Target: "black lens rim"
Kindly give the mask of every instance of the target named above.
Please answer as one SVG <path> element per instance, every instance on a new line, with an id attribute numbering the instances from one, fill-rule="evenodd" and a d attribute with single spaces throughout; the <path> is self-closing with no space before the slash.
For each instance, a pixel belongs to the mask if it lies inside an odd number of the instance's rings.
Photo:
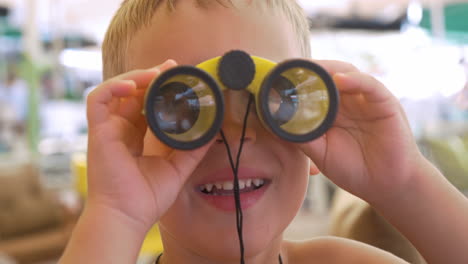
<path id="1" fill-rule="evenodd" d="M 260 113 L 265 124 L 272 132 L 284 140 L 296 143 L 301 143 L 311 141 L 320 137 L 332 126 L 337 116 L 339 105 L 339 94 L 331 76 L 323 67 L 309 60 L 299 59 L 293 59 L 282 62 L 270 71 L 262 83 L 259 94 Z M 279 75 L 292 68 L 304 68 L 317 74 L 325 84 L 326 88 L 328 92 L 330 101 L 329 110 L 324 120 L 320 126 L 314 130 L 306 134 L 302 135 L 293 134 L 286 131 L 276 124 L 275 118 L 269 113 L 268 100 L 268 96 L 274 80 Z"/>
<path id="2" fill-rule="evenodd" d="M 213 77 L 202 69 L 191 66 L 177 66 L 162 73 L 148 88 L 148 93 L 145 99 L 145 112 L 147 123 L 154 135 L 165 144 L 170 147 L 181 150 L 192 150 L 200 147 L 208 143 L 214 138 L 221 128 L 224 116 L 224 99 L 218 84 Z M 206 83 L 213 93 L 217 109 L 213 125 L 209 128 L 205 134 L 198 139 L 190 142 L 187 142 L 176 140 L 166 135 L 166 133 L 162 130 L 157 121 L 157 117 L 153 114 L 154 104 L 155 100 L 154 99 L 159 89 L 165 82 L 176 75 L 190 75 L 200 79 Z"/>

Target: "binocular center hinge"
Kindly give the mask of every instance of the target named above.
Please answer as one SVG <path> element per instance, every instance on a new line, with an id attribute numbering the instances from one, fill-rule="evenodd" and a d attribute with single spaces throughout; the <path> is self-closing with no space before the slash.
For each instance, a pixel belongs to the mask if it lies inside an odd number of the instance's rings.
<path id="1" fill-rule="evenodd" d="M 218 75 L 222 83 L 228 88 L 234 90 L 239 90 L 246 89 L 253 81 L 255 77 L 256 70 L 255 69 L 256 67 L 254 62 L 250 55 L 243 51 L 238 50 L 234 50 L 227 53 L 222 57 L 219 63 L 218 70 Z"/>

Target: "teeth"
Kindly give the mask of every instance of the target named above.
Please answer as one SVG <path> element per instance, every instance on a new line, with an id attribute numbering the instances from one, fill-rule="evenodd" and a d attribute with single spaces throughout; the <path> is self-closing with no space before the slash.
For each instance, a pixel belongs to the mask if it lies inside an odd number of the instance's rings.
<path id="1" fill-rule="evenodd" d="M 263 185 L 264 181 L 261 179 L 255 179 L 254 178 L 253 183 L 256 187 L 261 187 L 259 186 Z"/>
<path id="2" fill-rule="evenodd" d="M 239 180 L 239 188 L 240 190 L 244 189 L 246 185 L 245 181 L 241 180 Z"/>
<path id="3" fill-rule="evenodd" d="M 234 187 L 233 182 L 224 182 L 223 187 L 224 190 L 233 190 Z"/>
<path id="4" fill-rule="evenodd" d="M 205 190 L 209 192 L 211 192 L 214 186 L 213 184 L 205 184 Z"/>
<path id="5" fill-rule="evenodd" d="M 252 181 L 253 180 L 249 179 L 247 180 L 246 181 L 245 187 L 246 186 L 248 188 L 250 188 L 252 185 Z"/>
<path id="6" fill-rule="evenodd" d="M 221 182 L 206 184 L 201 186 L 199 190 L 211 193 L 215 187 L 218 190 L 222 190 L 231 191 L 234 189 L 234 185 L 233 181 L 227 181 L 225 182 Z M 242 190 L 246 188 L 256 187 L 257 188 L 263 186 L 265 182 L 263 179 L 248 179 L 244 180 L 239 180 L 239 190 Z"/>

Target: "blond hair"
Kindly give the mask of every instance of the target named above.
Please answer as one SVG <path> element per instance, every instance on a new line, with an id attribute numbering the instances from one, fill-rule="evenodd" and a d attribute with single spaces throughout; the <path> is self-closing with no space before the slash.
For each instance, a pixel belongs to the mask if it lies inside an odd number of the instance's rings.
<path id="1" fill-rule="evenodd" d="M 128 71 L 126 54 L 132 38 L 142 27 L 149 25 L 158 7 L 162 2 L 166 1 L 167 8 L 172 12 L 175 8 L 175 2 L 178 0 L 124 0 L 119 9 L 114 16 L 108 29 L 104 40 L 102 49 L 103 53 L 103 74 L 104 80 Z M 274 10 L 282 13 L 290 22 L 296 36 L 299 45 L 301 49 L 302 56 L 306 57 L 310 57 L 310 45 L 308 21 L 301 7 L 297 4 L 295 0 L 259 0 L 268 2 L 268 6 Z M 215 2 L 227 7 L 233 0 L 196 0 L 197 6 L 204 8 Z"/>

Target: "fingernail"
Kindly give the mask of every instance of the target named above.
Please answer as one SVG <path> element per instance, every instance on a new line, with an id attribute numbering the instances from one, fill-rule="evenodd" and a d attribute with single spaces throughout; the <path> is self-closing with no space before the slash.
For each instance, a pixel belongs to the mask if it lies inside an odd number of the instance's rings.
<path id="1" fill-rule="evenodd" d="M 177 64 L 175 60 L 171 59 L 168 59 L 167 61 L 162 64 L 165 65 L 171 64 L 176 65 Z"/>
<path id="2" fill-rule="evenodd" d="M 160 73 L 160 69 L 161 65 L 158 65 L 158 66 L 148 69 L 148 71 L 155 72 L 156 73 Z"/>
<path id="3" fill-rule="evenodd" d="M 136 85 L 135 81 L 131 80 L 122 80 L 121 82 L 127 85 L 133 86 L 137 86 Z"/>
<path id="4" fill-rule="evenodd" d="M 337 73 L 333 76 L 340 78 L 345 78 L 348 76 L 346 74 L 342 73 Z"/>
<path id="5" fill-rule="evenodd" d="M 153 71 L 160 72 L 160 69 L 165 66 L 169 64 L 171 64 L 175 65 L 177 63 L 174 60 L 170 59 L 167 60 L 163 63 L 155 67 L 150 69 L 150 71 Z"/>

